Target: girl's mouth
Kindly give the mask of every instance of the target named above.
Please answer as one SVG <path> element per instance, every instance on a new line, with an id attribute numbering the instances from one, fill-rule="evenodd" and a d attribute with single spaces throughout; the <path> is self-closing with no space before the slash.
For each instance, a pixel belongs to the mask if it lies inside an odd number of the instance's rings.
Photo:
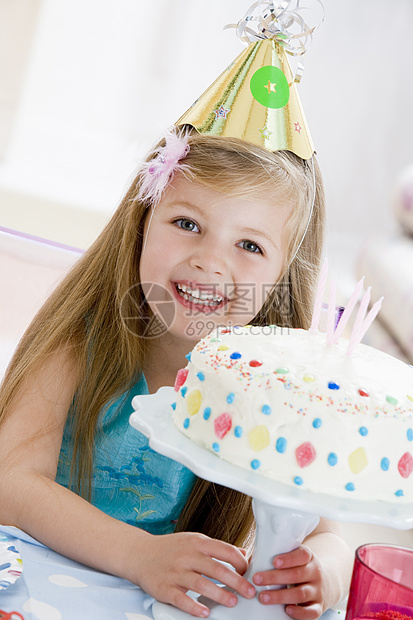
<path id="1" fill-rule="evenodd" d="M 200 288 L 195 285 L 191 286 L 187 284 L 175 282 L 174 285 L 179 300 L 186 306 L 196 306 L 196 309 L 202 311 L 213 311 L 225 305 L 229 301 L 226 297 L 218 293 L 214 293 L 210 288 L 209 290 Z"/>

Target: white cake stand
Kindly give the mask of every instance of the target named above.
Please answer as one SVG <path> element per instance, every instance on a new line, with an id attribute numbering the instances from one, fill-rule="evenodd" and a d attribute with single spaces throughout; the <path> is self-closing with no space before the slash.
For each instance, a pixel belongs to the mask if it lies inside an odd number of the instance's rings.
<path id="1" fill-rule="evenodd" d="M 403 504 L 340 498 L 305 491 L 276 482 L 258 474 L 227 463 L 212 453 L 192 441 L 179 431 L 172 420 L 172 410 L 170 406 L 177 396 L 172 387 L 162 387 L 156 394 L 135 397 L 132 402 L 135 411 L 130 418 L 130 424 L 149 438 L 149 444 L 157 452 L 181 463 L 201 478 L 235 489 L 253 498 L 253 508 L 256 521 L 256 537 L 252 560 L 245 576 L 250 581 L 256 572 L 273 568 L 272 561 L 274 556 L 297 548 L 303 540 L 317 525 L 320 517 L 343 521 L 371 523 L 401 529 L 413 529 L 413 503 Z M 284 606 L 261 605 L 256 598 L 248 600 L 238 596 L 238 604 L 233 608 L 227 608 L 211 601 L 201 600 L 211 609 L 210 620 L 249 620 L 254 617 L 263 620 L 286 620 L 290 617 L 284 612 Z M 194 617 L 171 606 L 155 601 L 153 609 L 154 620 L 187 620 Z M 275 588 L 254 586 L 257 591 Z"/>

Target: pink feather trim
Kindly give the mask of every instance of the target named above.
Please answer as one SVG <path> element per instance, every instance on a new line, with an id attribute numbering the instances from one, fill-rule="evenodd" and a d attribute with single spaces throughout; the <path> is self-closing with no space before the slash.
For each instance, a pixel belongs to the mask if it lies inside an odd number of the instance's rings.
<path id="1" fill-rule="evenodd" d="M 156 205 L 162 197 L 164 191 L 173 177 L 178 171 L 188 169 L 188 165 L 180 163 L 187 155 L 190 148 L 188 142 L 188 131 L 182 130 L 178 132 L 169 130 L 165 136 L 165 146 L 159 148 L 154 156 L 149 162 L 145 162 L 142 167 L 142 179 L 139 194 L 140 200 Z"/>

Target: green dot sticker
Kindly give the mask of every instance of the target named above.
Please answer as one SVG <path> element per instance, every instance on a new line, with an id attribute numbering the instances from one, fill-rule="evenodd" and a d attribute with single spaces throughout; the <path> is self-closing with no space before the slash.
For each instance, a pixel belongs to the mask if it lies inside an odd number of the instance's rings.
<path id="1" fill-rule="evenodd" d="M 252 77 L 250 83 L 250 89 L 254 99 L 267 108 L 271 108 L 275 109 L 284 107 L 288 102 L 290 94 L 289 85 L 286 77 L 280 69 L 274 66 L 268 65 L 257 70 Z"/>

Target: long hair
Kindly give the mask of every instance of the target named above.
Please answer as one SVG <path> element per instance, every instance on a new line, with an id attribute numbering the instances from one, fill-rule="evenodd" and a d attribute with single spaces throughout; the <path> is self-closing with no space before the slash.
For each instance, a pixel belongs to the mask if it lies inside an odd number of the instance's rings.
<path id="1" fill-rule="evenodd" d="M 40 368 L 51 354 L 66 346 L 76 358 L 79 378 L 74 396 L 74 404 L 69 413 L 73 427 L 72 481 L 74 490 L 90 500 L 93 468 L 93 452 L 98 419 L 104 407 L 131 387 L 138 379 L 146 358 L 148 342 L 143 336 L 143 325 L 138 319 L 133 328 L 125 322 L 124 317 L 134 317 L 138 311 L 149 316 L 150 312 L 139 282 L 139 263 L 143 245 L 144 225 L 149 208 L 138 198 L 143 173 L 139 170 L 127 193 L 104 230 L 58 286 L 34 318 L 21 340 L 7 369 L 0 394 L 0 426 L 17 394 L 23 389 L 24 379 Z M 319 169 L 314 158 L 309 164 L 288 151 L 272 153 L 239 140 L 201 135 L 195 132 L 189 136 L 189 151 L 185 159 L 185 176 L 191 180 L 230 195 L 274 197 L 274 203 L 283 195 L 294 208 L 286 226 L 288 239 L 283 275 L 268 297 L 263 307 L 255 318 L 254 324 L 271 324 L 308 328 L 310 321 L 314 289 L 321 257 L 324 223 L 324 197 Z M 201 480 L 196 483 L 176 526 L 176 531 L 193 530 L 239 545 L 243 544 L 250 534 L 253 521 L 250 499 L 237 492 Z M 147 157 L 151 160 L 159 143 Z"/>

